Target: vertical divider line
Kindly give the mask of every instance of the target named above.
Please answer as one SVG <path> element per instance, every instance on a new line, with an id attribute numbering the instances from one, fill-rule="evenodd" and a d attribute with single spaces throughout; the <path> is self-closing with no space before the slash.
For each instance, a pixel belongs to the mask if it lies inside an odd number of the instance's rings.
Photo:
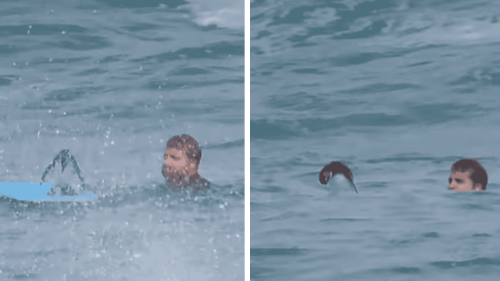
<path id="1" fill-rule="evenodd" d="M 245 280 L 250 281 L 250 0 L 244 0 L 245 4 L 244 41 L 245 50 L 244 55 L 244 68 L 245 102 L 244 100 L 245 108 L 245 173 L 245 231 L 245 246 L 244 250 L 245 262 Z"/>

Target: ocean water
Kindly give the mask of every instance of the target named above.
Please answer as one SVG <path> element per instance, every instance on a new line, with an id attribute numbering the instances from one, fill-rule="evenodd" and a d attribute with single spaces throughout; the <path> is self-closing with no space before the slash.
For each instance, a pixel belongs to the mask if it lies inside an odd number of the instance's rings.
<path id="1" fill-rule="evenodd" d="M 69 149 L 81 168 L 87 189 L 98 195 L 98 199 L 90 202 L 49 202 L 32 204 L 0 196 L 0 280 L 242 280 L 244 273 L 244 108 L 243 65 L 244 61 L 243 6 L 227 0 L 207 1 L 164 0 L 130 1 L 105 0 L 75 1 L 51 0 L 31 1 L 2 1 L 0 9 L 0 181 L 39 181 L 45 168 L 60 150 Z M 171 136 L 187 133 L 196 138 L 204 150 L 199 173 L 213 184 L 207 193 L 175 192 L 166 188 L 161 169 L 166 142 Z M 71 183 L 72 171 L 68 167 L 64 175 Z M 57 171 L 50 178 L 58 178 Z"/>
<path id="2" fill-rule="evenodd" d="M 297 1 L 253 0 L 251 7 L 251 280 L 494 280 L 500 268 L 500 226 L 496 215 L 500 212 L 499 172 L 500 162 L 499 132 L 500 40 L 499 3 L 495 1 L 391 1 L 383 0 Z M 457 160 L 465 157 L 478 159 L 490 174 L 487 190 L 481 193 L 454 193 L 447 190 L 450 167 Z M 337 176 L 325 187 L 318 182 L 318 175 L 323 166 L 333 161 L 343 161 L 353 172 L 358 195 L 344 178 Z"/>

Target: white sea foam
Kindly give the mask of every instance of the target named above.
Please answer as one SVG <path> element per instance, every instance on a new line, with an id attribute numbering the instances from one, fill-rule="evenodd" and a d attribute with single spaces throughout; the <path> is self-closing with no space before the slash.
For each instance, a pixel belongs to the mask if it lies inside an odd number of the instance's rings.
<path id="1" fill-rule="evenodd" d="M 244 25 L 244 2 L 242 1 L 221 0 L 217 1 L 205 1 L 197 0 L 195 1 L 191 1 L 189 6 L 194 16 L 193 21 L 200 26 L 210 26 L 214 25 L 221 28 L 238 29 L 243 29 Z"/>

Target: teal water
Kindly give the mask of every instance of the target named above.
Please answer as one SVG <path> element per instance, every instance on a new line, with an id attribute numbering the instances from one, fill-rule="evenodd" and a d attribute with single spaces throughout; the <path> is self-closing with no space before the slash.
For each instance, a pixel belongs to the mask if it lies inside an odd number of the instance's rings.
<path id="1" fill-rule="evenodd" d="M 498 144 L 500 66 L 499 51 L 500 39 L 499 4 L 494 1 L 334 1 L 294 1 L 254 0 L 251 4 L 251 109 L 251 280 L 494 280 L 500 267 L 500 226 L 496 223 L 500 200 L 498 171 L 500 150 Z M 447 181 L 452 163 L 463 157 L 477 158 L 489 173 L 487 192 L 475 194 L 458 194 L 447 190 Z M 323 166 L 333 161 L 342 161 L 352 169 L 359 194 L 355 194 L 345 179 L 336 176 L 327 187 L 319 184 L 317 175 Z"/>
<path id="2" fill-rule="evenodd" d="M 99 197 L 92 202 L 50 202 L 33 204 L 0 197 L 0 280 L 24 279 L 29 280 L 242 280 L 244 272 L 244 170 L 244 166 L 243 4 L 220 0 L 210 2 L 177 0 L 119 1 L 112 0 L 68 1 L 58 0 L 34 1 L 3 1 L 0 10 L 0 182 L 37 182 L 52 159 L 63 149 L 69 149 L 77 160 L 89 190 Z M 188 133 L 198 140 L 203 150 L 199 173 L 212 182 L 212 190 L 205 194 L 178 193 L 165 189 L 161 168 L 166 141 L 173 135 Z"/>

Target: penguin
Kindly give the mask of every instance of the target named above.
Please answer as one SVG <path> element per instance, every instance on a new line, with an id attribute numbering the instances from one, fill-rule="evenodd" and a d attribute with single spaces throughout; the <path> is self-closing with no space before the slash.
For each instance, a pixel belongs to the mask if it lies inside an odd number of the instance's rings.
<path id="1" fill-rule="evenodd" d="M 338 161 L 334 161 L 324 167 L 319 174 L 319 179 L 320 183 L 326 185 L 330 179 L 336 175 L 337 174 L 343 174 L 352 184 L 356 193 L 358 193 L 354 183 L 353 180 L 353 176 L 351 171 L 347 166 L 342 163 Z"/>

